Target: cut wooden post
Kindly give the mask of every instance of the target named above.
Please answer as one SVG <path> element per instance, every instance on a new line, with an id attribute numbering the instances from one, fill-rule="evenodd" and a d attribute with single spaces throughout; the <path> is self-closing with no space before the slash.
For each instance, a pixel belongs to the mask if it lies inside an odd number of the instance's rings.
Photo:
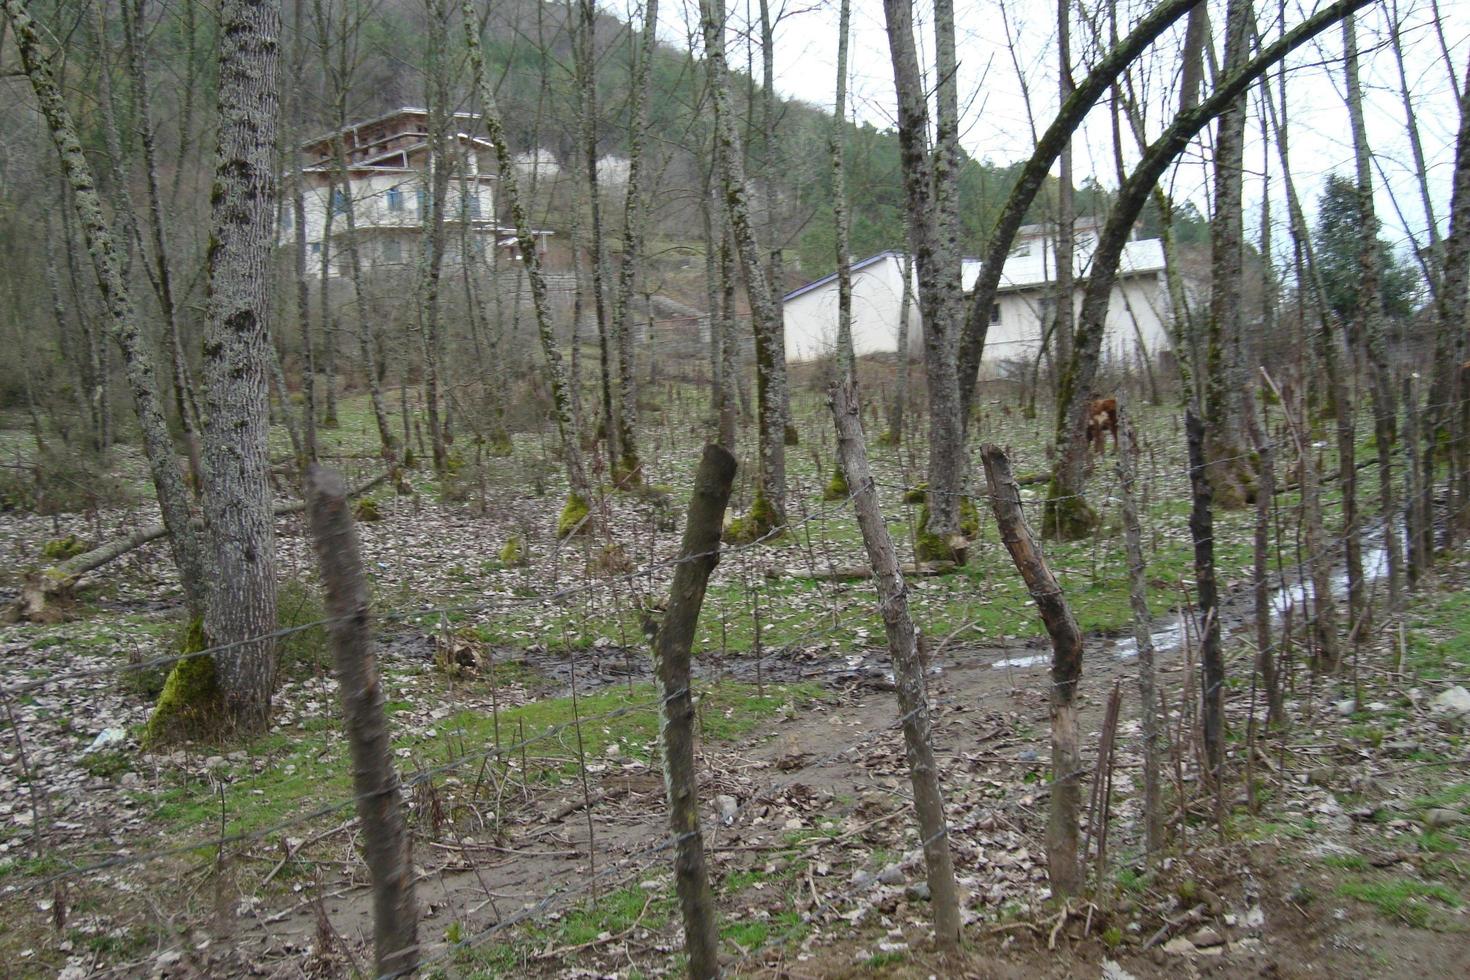
<path id="1" fill-rule="evenodd" d="M 690 686 L 691 651 L 708 580 L 718 562 L 721 530 L 737 464 L 727 449 L 707 444 L 696 478 L 667 611 L 655 640 L 656 671 L 661 691 L 661 741 L 670 830 L 675 844 L 675 882 L 684 924 L 688 974 L 691 980 L 708 980 L 721 974 L 718 957 L 719 938 L 698 816 L 697 776 L 694 757 L 694 709 Z"/>
<path id="2" fill-rule="evenodd" d="M 1136 449 L 1130 417 L 1120 408 L 1118 420 L 1119 443 L 1116 462 L 1121 496 L 1125 548 L 1129 578 L 1133 628 L 1138 660 L 1138 674 L 1143 742 L 1144 805 L 1147 854 L 1150 860 L 1162 849 L 1164 831 L 1159 772 L 1161 720 L 1157 710 L 1152 618 L 1147 602 L 1146 564 L 1143 554 L 1137 495 L 1135 491 L 1135 459 Z"/>
<path id="3" fill-rule="evenodd" d="M 1019 491 L 1007 457 L 1000 447 L 987 443 L 981 450 L 991 503 L 1004 543 L 1037 606 L 1053 645 L 1051 700 L 1053 782 L 1047 836 L 1048 873 L 1053 893 L 1059 897 L 1079 894 L 1084 884 L 1078 851 L 1081 762 L 1078 719 L 1075 697 L 1081 674 L 1083 648 L 1081 632 L 1023 514 Z"/>
<path id="4" fill-rule="evenodd" d="M 369 597 L 343 479 L 336 471 L 314 464 L 308 468 L 306 483 L 309 521 L 325 588 L 327 614 L 351 757 L 358 816 L 362 826 L 365 858 L 374 890 L 375 973 L 378 977 L 407 975 L 417 969 L 417 919 L 410 837 L 406 829 L 398 773 L 394 764 L 384 701 L 369 631 Z"/>
<path id="5" fill-rule="evenodd" d="M 895 548 L 882 517 L 865 450 L 859 404 L 854 383 L 850 377 L 832 386 L 830 399 L 838 434 L 838 457 L 853 495 L 854 508 L 875 577 L 893 667 L 915 808 L 924 852 L 938 947 L 945 952 L 958 951 L 962 926 L 942 794 L 932 746 L 931 723 L 923 672 L 914 625 L 908 611 L 906 590 Z"/>

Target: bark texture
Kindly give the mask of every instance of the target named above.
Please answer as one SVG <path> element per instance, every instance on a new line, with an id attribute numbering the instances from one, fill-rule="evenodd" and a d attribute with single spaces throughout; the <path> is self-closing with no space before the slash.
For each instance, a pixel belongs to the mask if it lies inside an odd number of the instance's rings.
<path id="1" fill-rule="evenodd" d="M 1004 451 L 994 444 L 984 444 L 981 451 L 992 506 L 1004 545 L 1026 584 L 1046 628 L 1053 647 L 1050 696 L 1053 777 L 1047 834 L 1047 857 L 1050 882 L 1054 893 L 1062 898 L 1079 894 L 1084 886 L 1084 869 L 1079 852 L 1079 823 L 1082 767 L 1076 693 L 1082 670 L 1083 636 L 1023 514 L 1019 489 Z"/>
<path id="2" fill-rule="evenodd" d="M 363 837 L 363 853 L 373 884 L 375 976 L 388 977 L 411 974 L 417 967 L 417 914 L 411 844 L 385 707 L 385 699 L 372 646 L 369 595 L 345 484 L 338 473 L 313 464 L 306 475 L 311 529 L 325 588 L 335 667 L 343 709 L 346 734 L 353 765 L 353 785 Z"/>
<path id="3" fill-rule="evenodd" d="M 746 281 L 755 340 L 760 474 L 758 498 L 750 516 L 756 519 L 760 534 L 786 522 L 786 369 L 784 349 L 784 327 L 773 284 L 761 259 L 748 196 L 742 141 L 737 130 L 731 97 L 724 41 L 725 19 L 722 0 L 700 0 L 701 26 L 710 81 L 722 191 L 730 230 Z"/>
<path id="4" fill-rule="evenodd" d="M 269 318 L 272 306 L 270 279 L 278 187 L 275 152 L 279 112 L 276 83 L 280 30 L 280 0 L 232 0 L 221 5 L 221 42 L 218 93 L 218 151 L 212 203 L 208 312 L 203 361 L 205 396 L 204 460 L 207 480 L 203 508 L 212 546 L 204 626 L 207 643 L 235 645 L 216 656 L 216 674 L 233 727 L 240 732 L 260 732 L 268 726 L 276 665 L 275 640 L 243 641 L 272 632 L 276 626 L 275 536 L 269 475 Z"/>
<path id="5" fill-rule="evenodd" d="M 683 919 L 690 980 L 706 980 L 720 975 L 718 930 L 698 814 L 698 775 L 695 763 L 695 712 L 691 688 L 691 651 L 708 580 L 718 562 L 721 529 L 737 465 L 734 456 L 719 446 L 707 445 L 697 472 L 668 608 L 655 641 L 656 671 L 662 696 L 660 735 L 670 830 L 673 837 L 675 882 Z"/>
<path id="6" fill-rule="evenodd" d="M 837 428 L 839 463 L 853 492 L 854 507 L 876 583 L 895 679 L 916 818 L 924 855 L 934 917 L 937 947 L 951 954 L 959 949 L 962 925 L 939 774 L 932 743 L 932 727 L 923 667 L 919 654 L 914 624 L 908 610 L 907 593 L 894 544 L 885 524 L 867 459 L 855 381 L 849 377 L 833 385 L 830 401 Z"/>
<path id="7" fill-rule="evenodd" d="M 191 529 L 188 494 L 181 477 L 159 396 L 159 384 L 146 336 L 121 268 L 119 251 L 106 218 L 92 170 L 84 154 L 73 117 L 55 79 L 27 5 L 23 0 L 3 0 L 3 9 L 10 22 L 20 57 L 53 141 L 106 308 L 109 328 L 121 351 L 128 386 L 138 415 L 150 472 L 191 616 L 203 615 L 206 578 L 199 536 Z"/>

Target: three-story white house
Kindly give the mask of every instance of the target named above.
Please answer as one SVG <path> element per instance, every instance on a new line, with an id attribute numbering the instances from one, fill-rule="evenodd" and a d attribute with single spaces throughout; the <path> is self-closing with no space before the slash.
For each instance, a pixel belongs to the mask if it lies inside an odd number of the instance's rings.
<path id="1" fill-rule="evenodd" d="M 326 248 L 330 275 L 343 277 L 350 273 L 350 257 L 346 246 L 348 201 L 359 238 L 359 258 L 364 269 L 385 272 L 397 267 L 414 268 L 419 264 L 432 189 L 434 162 L 428 135 L 429 112 L 425 109 L 406 107 L 317 138 L 301 145 L 305 228 L 310 263 L 319 263 Z M 445 205 L 445 262 L 458 265 L 468 251 L 472 261 L 490 261 L 490 249 L 501 248 L 501 258 L 510 263 L 520 261 L 513 230 L 495 221 L 495 173 L 493 145 L 458 128 L 479 120 L 473 113 L 456 113 L 453 117 L 448 150 L 449 184 Z M 279 238 L 283 244 L 296 241 L 294 208 L 283 208 Z M 537 238 L 543 249 L 549 232 L 537 230 Z"/>

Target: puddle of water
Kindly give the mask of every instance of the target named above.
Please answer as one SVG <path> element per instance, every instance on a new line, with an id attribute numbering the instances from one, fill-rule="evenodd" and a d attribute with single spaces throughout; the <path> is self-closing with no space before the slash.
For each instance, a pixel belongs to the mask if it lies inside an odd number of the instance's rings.
<path id="1" fill-rule="evenodd" d="M 1028 656 L 1007 658 L 991 663 L 992 669 L 1017 668 L 1025 668 L 1048 664 L 1050 660 L 1050 655 L 1032 655 Z"/>
<path id="2" fill-rule="evenodd" d="M 1283 618 L 1288 607 L 1294 605 L 1300 607 L 1308 603 L 1313 594 L 1310 580 L 1291 582 L 1277 589 L 1270 598 L 1274 619 L 1279 620 Z M 1183 623 L 1176 618 L 1173 622 L 1152 634 L 1152 643 L 1156 653 L 1170 652 L 1181 648 L 1183 640 Z M 1386 548 L 1375 546 L 1363 551 L 1364 579 L 1371 583 L 1388 575 Z M 1136 658 L 1138 651 L 1136 642 L 1131 636 L 1114 641 L 1113 651 L 1116 659 L 1125 660 Z M 1345 569 L 1334 573 L 1331 585 L 1334 595 L 1345 596 L 1347 589 L 1347 574 Z"/>

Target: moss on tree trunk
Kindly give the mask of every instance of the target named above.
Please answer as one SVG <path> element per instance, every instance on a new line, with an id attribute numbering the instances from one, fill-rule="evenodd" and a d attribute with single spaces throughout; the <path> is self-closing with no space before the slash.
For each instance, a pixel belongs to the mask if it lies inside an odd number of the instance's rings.
<path id="1" fill-rule="evenodd" d="M 178 742 L 215 737 L 221 734 L 221 720 L 226 717 L 223 695 L 217 682 L 213 658 L 209 656 L 190 656 L 206 648 L 202 619 L 195 619 L 189 624 L 179 651 L 185 658 L 176 661 L 165 682 L 157 703 L 144 729 L 142 741 L 145 746 L 151 747 Z"/>

